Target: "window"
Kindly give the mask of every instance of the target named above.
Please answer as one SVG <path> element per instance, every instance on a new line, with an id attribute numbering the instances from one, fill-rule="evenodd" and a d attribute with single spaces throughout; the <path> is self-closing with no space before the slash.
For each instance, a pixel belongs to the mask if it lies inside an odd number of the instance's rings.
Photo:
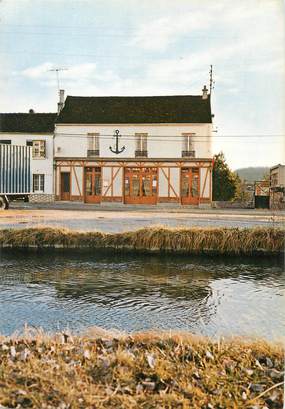
<path id="1" fill-rule="evenodd" d="M 93 156 L 99 156 L 100 152 L 99 151 L 99 133 L 88 133 L 87 136 L 87 140 L 88 144 L 87 149 L 87 155 L 88 157 Z"/>
<path id="2" fill-rule="evenodd" d="M 135 136 L 136 144 L 135 157 L 146 157 L 148 156 L 147 147 L 147 133 L 136 133 Z"/>
<path id="3" fill-rule="evenodd" d="M 195 136 L 195 134 L 193 133 L 183 133 L 182 135 L 183 139 L 182 144 L 182 157 L 195 157 L 195 153 L 193 143 L 193 136 Z"/>
<path id="4" fill-rule="evenodd" d="M 11 144 L 11 140 L 6 140 L 2 139 L 4 140 L 0 140 L 0 144 L 9 144 L 10 145 Z"/>
<path id="5" fill-rule="evenodd" d="M 40 158 L 46 158 L 46 141 L 44 140 L 33 140 L 32 143 L 32 156 L 37 159 Z"/>
<path id="6" fill-rule="evenodd" d="M 44 192 L 44 187 L 45 175 L 43 174 L 33 174 L 33 192 Z"/>
<path id="7" fill-rule="evenodd" d="M 26 141 L 26 146 L 32 147 L 33 145 L 33 141 Z"/>

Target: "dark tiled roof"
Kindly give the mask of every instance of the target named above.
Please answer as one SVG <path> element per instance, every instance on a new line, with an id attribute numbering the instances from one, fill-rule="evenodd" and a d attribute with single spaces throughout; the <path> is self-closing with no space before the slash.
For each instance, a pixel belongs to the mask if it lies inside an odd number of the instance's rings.
<path id="1" fill-rule="evenodd" d="M 210 97 L 202 100 L 202 96 L 182 96 L 156 96 L 124 97 L 87 97 L 67 96 L 64 107 L 57 119 L 56 123 L 72 123 L 87 124 L 92 123 L 96 124 L 119 123 L 212 123 Z"/>
<path id="2" fill-rule="evenodd" d="M 52 133 L 54 130 L 54 125 L 57 114 L 55 113 L 0 113 L 0 132 L 11 132 L 34 133 Z"/>

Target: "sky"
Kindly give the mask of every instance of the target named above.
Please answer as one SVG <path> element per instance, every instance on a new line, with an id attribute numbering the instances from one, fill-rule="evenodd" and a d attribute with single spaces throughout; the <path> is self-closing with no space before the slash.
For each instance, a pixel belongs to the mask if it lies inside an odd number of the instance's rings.
<path id="1" fill-rule="evenodd" d="M 37 112 L 56 112 L 58 97 L 56 74 L 52 69 L 65 68 L 60 73 L 60 88 L 65 89 L 67 95 L 95 96 L 112 95 L 199 95 L 205 83 L 209 88 L 209 67 L 213 65 L 214 88 L 211 95 L 212 109 L 214 114 L 213 153 L 223 151 L 229 164 L 233 169 L 250 166 L 270 166 L 285 162 L 285 8 L 283 0 L 175 0 L 0 0 L 0 112 L 27 112 L 31 107 Z"/>

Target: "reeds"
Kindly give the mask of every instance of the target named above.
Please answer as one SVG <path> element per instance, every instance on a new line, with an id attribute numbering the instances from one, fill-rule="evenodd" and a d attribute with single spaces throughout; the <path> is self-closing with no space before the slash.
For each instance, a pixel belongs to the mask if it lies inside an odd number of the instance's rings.
<path id="1" fill-rule="evenodd" d="M 173 252 L 189 254 L 232 254 L 241 255 L 264 254 L 280 254 L 284 252 L 284 230 L 277 228 L 194 228 L 169 228 L 158 226 L 128 232 L 118 233 L 86 232 L 74 231 L 62 228 L 40 227 L 21 229 L 0 229 L 0 247 L 25 248 L 77 248 L 126 250 L 152 252 Z"/>
<path id="2" fill-rule="evenodd" d="M 221 408 L 282 408 L 283 394 L 283 351 L 281 346 L 260 341 L 250 342 L 242 342 L 236 339 L 229 341 L 211 341 L 186 334 L 161 334 L 153 333 L 102 337 L 102 330 L 99 336 L 74 336 L 66 334 L 59 334 L 55 336 L 46 336 L 42 333 L 33 336 L 5 338 L 0 339 L 0 406 L 7 408 L 58 408 L 62 409 L 115 408 L 133 409 L 138 408 L 182 408 L 204 409 Z"/>

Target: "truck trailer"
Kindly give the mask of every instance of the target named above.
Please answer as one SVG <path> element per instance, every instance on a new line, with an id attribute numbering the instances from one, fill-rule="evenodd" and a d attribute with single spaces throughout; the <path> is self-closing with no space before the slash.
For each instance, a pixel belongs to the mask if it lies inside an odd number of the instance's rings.
<path id="1" fill-rule="evenodd" d="M 9 209 L 9 201 L 20 199 L 28 200 L 29 195 L 31 192 L 31 147 L 27 146 L 21 146 L 4 144 L 0 144 L 0 210 Z"/>

